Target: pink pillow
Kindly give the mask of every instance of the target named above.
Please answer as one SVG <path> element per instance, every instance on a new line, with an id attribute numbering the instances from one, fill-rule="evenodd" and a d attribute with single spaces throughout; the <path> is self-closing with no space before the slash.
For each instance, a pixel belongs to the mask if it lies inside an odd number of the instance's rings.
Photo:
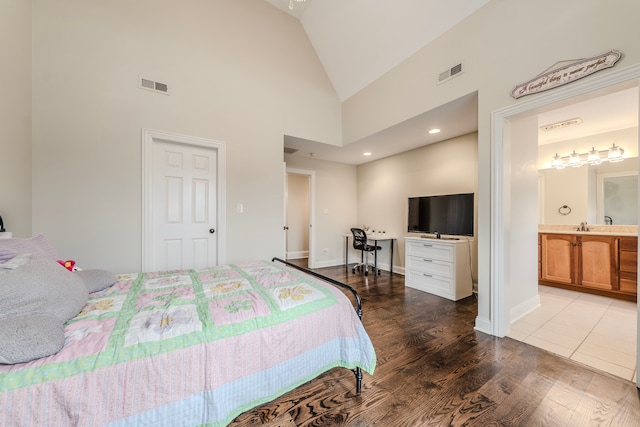
<path id="1" fill-rule="evenodd" d="M 50 259 L 57 260 L 58 258 L 56 251 L 43 234 L 40 234 L 31 238 L 18 238 L 0 239 L 0 262 L 9 260 L 20 254 L 29 253 L 42 256 Z"/>

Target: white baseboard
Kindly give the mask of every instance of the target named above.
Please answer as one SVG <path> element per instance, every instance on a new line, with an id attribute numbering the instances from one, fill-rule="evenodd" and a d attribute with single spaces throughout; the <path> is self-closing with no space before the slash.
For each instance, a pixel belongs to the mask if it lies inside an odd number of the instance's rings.
<path id="1" fill-rule="evenodd" d="M 484 318 L 477 316 L 476 319 L 475 326 L 475 330 L 491 335 L 493 335 L 492 330 L 491 322 L 490 319 Z"/>
<path id="2" fill-rule="evenodd" d="M 535 295 L 535 296 L 517 305 L 510 310 L 510 322 L 512 323 L 516 321 L 540 306 L 541 304 L 539 295 Z"/>
<path id="3" fill-rule="evenodd" d="M 286 259 L 295 259 L 308 258 L 308 254 L 309 254 L 308 250 L 306 251 L 299 251 L 287 252 L 286 255 Z"/>

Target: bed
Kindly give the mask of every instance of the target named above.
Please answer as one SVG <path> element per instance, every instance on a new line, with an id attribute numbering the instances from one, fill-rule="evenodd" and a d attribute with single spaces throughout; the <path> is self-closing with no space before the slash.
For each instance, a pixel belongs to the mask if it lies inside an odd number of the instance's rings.
<path id="1" fill-rule="evenodd" d="M 374 348 L 360 321 L 360 299 L 352 288 L 345 292 L 334 285 L 350 288 L 332 280 L 330 285 L 318 275 L 275 258 L 270 261 L 256 261 L 199 270 L 187 270 L 118 275 L 116 283 L 90 295 L 81 311 L 64 324 L 64 346 L 57 353 L 24 363 L 0 364 L 0 426 L 44 425 L 67 426 L 190 426 L 197 425 L 224 426 L 245 411 L 276 398 L 332 368 L 343 367 L 354 371 L 354 387 L 359 394 L 362 369 L 372 375 L 377 361 Z M 349 300 L 355 298 L 356 310 Z"/>

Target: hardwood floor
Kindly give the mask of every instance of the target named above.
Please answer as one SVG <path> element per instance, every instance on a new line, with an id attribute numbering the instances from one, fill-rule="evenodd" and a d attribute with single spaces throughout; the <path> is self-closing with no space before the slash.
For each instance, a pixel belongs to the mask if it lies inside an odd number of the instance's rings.
<path id="1" fill-rule="evenodd" d="M 363 323 L 371 338 L 377 353 L 377 366 L 373 376 L 364 373 L 362 394 L 354 395 L 354 376 L 349 370 L 336 368 L 269 403 L 241 415 L 232 423 L 232 427 L 263 426 L 275 427 L 332 426 L 585 426 L 640 426 L 640 394 L 633 383 L 596 370 L 510 338 L 497 338 L 473 330 L 478 306 L 474 296 L 455 302 L 404 287 L 404 277 L 383 272 L 379 277 L 354 275 L 343 267 L 329 267 L 315 271 L 356 287 L 363 301 Z"/>

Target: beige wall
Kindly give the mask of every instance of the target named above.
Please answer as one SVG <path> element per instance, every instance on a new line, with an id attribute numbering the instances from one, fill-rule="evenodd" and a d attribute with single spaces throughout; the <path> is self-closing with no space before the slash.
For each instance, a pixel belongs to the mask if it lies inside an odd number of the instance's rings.
<path id="1" fill-rule="evenodd" d="M 287 180 L 286 207 L 287 244 L 286 253 L 287 258 L 302 258 L 308 256 L 309 244 L 310 202 L 310 177 L 307 175 L 301 175 L 293 173 L 287 173 Z"/>
<path id="2" fill-rule="evenodd" d="M 478 137 L 479 163 L 478 188 L 479 319 L 487 323 L 491 317 L 489 304 L 491 281 L 490 271 L 491 259 L 490 220 L 492 155 L 491 148 L 491 112 L 518 102 L 509 95 L 514 86 L 532 78 L 559 61 L 593 56 L 615 48 L 623 53 L 623 57 L 615 67 L 619 68 L 640 62 L 640 46 L 637 42 L 637 18 L 640 14 L 640 2 L 633 0 L 568 0 L 560 2 L 553 0 L 494 0 L 357 94 L 343 103 L 343 134 L 345 142 L 352 142 L 432 109 L 442 104 L 477 90 L 479 123 Z M 465 73 L 439 86 L 435 84 L 437 73 L 464 59 Z M 519 170 L 536 171 L 536 157 L 514 166 Z M 514 148 L 519 148 L 516 140 Z"/>
<path id="3" fill-rule="evenodd" d="M 341 137 L 341 105 L 299 21 L 261 0 L 225 1 L 221 0 L 191 1 L 189 5 L 169 0 L 65 1 L 43 0 L 34 3 L 33 18 L 33 232 L 45 232 L 64 258 L 75 258 L 82 267 L 132 271 L 140 270 L 141 238 L 141 128 L 145 128 L 207 138 L 227 143 L 227 261 L 284 256 L 284 176 L 282 166 L 283 134 L 337 144 Z M 169 84 L 170 96 L 138 89 L 137 80 L 139 75 Z M 238 202 L 245 206 L 242 214 L 235 212 Z"/>
<path id="4" fill-rule="evenodd" d="M 313 241 L 312 254 L 315 267 L 320 267 L 338 265 L 344 263 L 344 234 L 349 232 L 350 228 L 357 224 L 358 205 L 357 200 L 357 168 L 354 166 L 286 154 L 285 159 L 287 167 L 305 170 L 314 173 L 314 189 L 315 199 L 313 216 L 316 222 L 312 224 Z"/>
<path id="5" fill-rule="evenodd" d="M 384 230 L 386 234 L 398 237 L 397 246 L 394 250 L 394 271 L 404 271 L 404 237 L 416 235 L 407 233 L 407 217 L 408 197 L 464 193 L 477 193 L 478 163 L 477 134 L 473 133 L 403 153 L 359 166 L 357 187 L 358 197 L 358 225 L 365 225 L 375 230 Z M 388 246 L 384 245 L 383 252 L 379 256 L 379 262 L 386 268 L 389 262 Z"/>
<path id="6" fill-rule="evenodd" d="M 2 62 L 0 69 L 0 79 L 3 83 L 2 96 L 0 100 L 0 214 L 3 218 L 6 228 L 16 236 L 29 236 L 31 232 L 31 62 L 31 1 L 1 1 L 0 6 L 0 55 Z"/>

